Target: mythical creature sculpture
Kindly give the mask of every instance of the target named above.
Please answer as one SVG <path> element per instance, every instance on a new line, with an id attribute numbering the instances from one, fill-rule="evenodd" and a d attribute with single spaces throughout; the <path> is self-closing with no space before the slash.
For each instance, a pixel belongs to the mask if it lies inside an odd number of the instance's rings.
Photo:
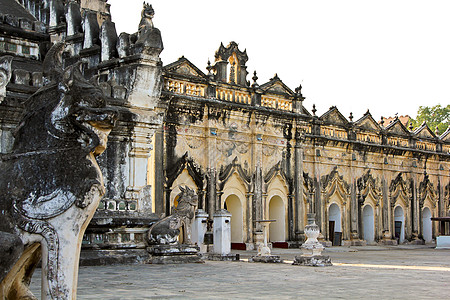
<path id="1" fill-rule="evenodd" d="M 0 104 L 6 95 L 6 86 L 10 80 L 12 74 L 11 69 L 11 64 L 13 57 L 11 56 L 4 56 L 0 57 Z"/>
<path id="2" fill-rule="evenodd" d="M 158 29 L 154 27 L 152 19 L 154 15 L 154 11 L 151 5 L 144 2 L 143 5 L 143 9 L 141 15 L 141 20 L 139 26 L 137 37 L 136 45 L 136 49 L 137 53 L 152 55 L 159 55 L 163 49 L 163 43 L 161 37 L 161 33 Z"/>
<path id="3" fill-rule="evenodd" d="M 152 18 L 154 17 L 154 10 L 152 7 L 152 5 L 145 2 L 143 2 L 143 9 L 141 13 L 141 20 L 139 25 L 139 29 L 152 28 L 154 27 L 153 24 Z"/>
<path id="4" fill-rule="evenodd" d="M 158 221 L 151 226 L 148 233 L 148 238 L 149 244 L 177 244 L 177 238 L 180 233 L 180 228 L 184 226 L 183 235 L 183 244 L 192 244 L 191 239 L 192 222 L 195 215 L 195 211 L 198 204 L 198 197 L 194 191 L 188 187 L 180 187 L 181 192 L 179 196 L 177 208 L 173 208 L 173 214 Z"/>
<path id="5" fill-rule="evenodd" d="M 12 152 L 1 157 L 0 166 L 0 299 L 36 299 L 27 288 L 34 270 L 42 255 L 42 299 L 75 299 L 78 273 L 78 261 L 83 234 L 105 192 L 102 175 L 95 158 L 105 150 L 108 135 L 112 128 L 117 114 L 115 110 L 107 108 L 104 96 L 100 89 L 84 79 L 77 64 L 63 69 L 60 59 L 65 44 L 59 43 L 52 47 L 44 61 L 44 72 L 48 84 L 41 88 L 26 101 L 24 115 L 15 132 L 15 140 Z"/>

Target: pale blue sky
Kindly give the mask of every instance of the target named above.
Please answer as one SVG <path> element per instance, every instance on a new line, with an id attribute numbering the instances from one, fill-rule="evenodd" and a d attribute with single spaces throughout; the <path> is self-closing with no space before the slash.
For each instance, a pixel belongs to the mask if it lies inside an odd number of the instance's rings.
<path id="1" fill-rule="evenodd" d="M 171 63 L 183 55 L 204 71 L 208 58 L 213 61 L 215 52 L 222 41 L 225 45 L 234 39 L 239 45 L 241 50 L 247 49 L 249 80 L 253 71 L 257 71 L 259 84 L 266 82 L 276 73 L 292 90 L 302 82 L 305 99 L 304 105 L 309 111 L 314 103 L 320 116 L 335 104 L 346 118 L 352 111 L 355 120 L 362 116 L 368 108 L 378 121 L 381 116 L 406 115 L 415 116 L 419 105 L 450 104 L 450 0 L 421 1 L 411 0 L 326 0 L 268 1 L 156 0 L 151 2 L 155 11 L 154 25 L 161 30 L 165 48 L 161 55 L 164 64 Z M 118 32 L 136 32 L 140 19 L 142 0 L 109 0 L 113 19 Z"/>

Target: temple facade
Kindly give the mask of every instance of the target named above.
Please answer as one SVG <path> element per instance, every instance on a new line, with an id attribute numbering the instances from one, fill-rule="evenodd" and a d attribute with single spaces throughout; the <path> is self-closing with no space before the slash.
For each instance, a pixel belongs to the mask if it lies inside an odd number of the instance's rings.
<path id="1" fill-rule="evenodd" d="M 108 97 L 108 104 L 120 111 L 118 124 L 110 135 L 107 150 L 99 157 L 107 191 L 85 235 L 84 250 L 138 251 L 145 248 L 145 233 L 151 223 L 168 214 L 176 206 L 181 187 L 188 186 L 197 192 L 200 206 L 211 218 L 216 211 L 226 208 L 231 214 L 232 247 L 252 250 L 263 233 L 259 220 L 272 220 L 268 238 L 275 247 L 297 247 L 303 242 L 307 213 L 316 213 L 316 223 L 321 227 L 321 241 L 328 245 L 346 245 L 414 243 L 432 242 L 439 230 L 430 217 L 448 216 L 450 196 L 450 128 L 441 134 L 433 133 L 425 123 L 418 128 L 406 127 L 397 117 L 389 122 L 376 122 L 368 110 L 362 117 L 344 117 L 334 105 L 321 116 L 305 108 L 301 86 L 291 89 L 276 75 L 266 83 L 258 83 L 257 73 L 250 74 L 246 66 L 249 56 L 234 42 L 219 47 L 215 54 L 215 61 L 207 65 L 204 72 L 184 57 L 164 66 L 159 57 L 163 47 L 161 33 L 152 23 L 153 7 L 144 5 L 140 28 L 136 33 L 117 33 L 106 1 L 78 1 L 0 0 L 0 55 L 12 55 L 12 63 L 1 67 L 4 92 L 0 97 L 0 149 L 2 154 L 8 154 L 14 138 L 14 132 L 27 98 L 46 83 L 42 62 L 51 44 L 63 40 L 67 46 L 63 56 L 65 67 L 78 62 L 84 75 L 97 83 Z"/>
<path id="2" fill-rule="evenodd" d="M 310 112 L 303 107 L 304 100 L 300 86 L 293 91 L 276 75 L 268 83 L 258 84 L 255 72 L 251 84 L 247 79 L 246 62 L 248 58 L 246 51 L 241 51 L 234 41 L 227 46 L 221 45 L 215 54 L 215 63 L 208 65 L 206 74 L 184 57 L 164 67 L 164 84 L 162 98 L 168 105 L 164 127 L 158 130 L 155 140 L 155 207 L 157 212 L 168 213 L 176 200 L 179 186 L 186 184 L 197 190 L 201 200 L 199 207 L 211 215 L 217 210 L 224 208 L 231 212 L 232 242 L 236 247 L 245 244 L 247 249 L 253 245 L 261 229 L 255 220 L 277 220 L 270 225 L 269 240 L 279 246 L 302 243 L 307 213 L 315 213 L 325 242 L 329 245 L 355 245 L 380 243 L 431 242 L 438 229 L 429 218 L 448 214 L 449 188 L 449 155 L 450 129 L 438 136 L 424 124 L 418 128 L 406 128 L 398 118 L 386 124 L 376 122 L 368 111 L 358 119 L 344 117 L 335 106 L 319 117 L 314 109 Z"/>

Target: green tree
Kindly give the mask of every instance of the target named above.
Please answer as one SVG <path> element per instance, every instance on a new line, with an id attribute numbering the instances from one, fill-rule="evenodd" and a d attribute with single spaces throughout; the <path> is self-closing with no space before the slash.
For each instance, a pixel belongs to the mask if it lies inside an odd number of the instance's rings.
<path id="1" fill-rule="evenodd" d="M 431 107 L 425 106 L 419 106 L 416 119 L 411 119 L 412 125 L 416 128 L 422 125 L 423 122 L 425 121 L 429 128 L 434 132 L 437 127 L 441 134 L 447 129 L 450 124 L 450 104 L 444 107 L 439 104 Z"/>

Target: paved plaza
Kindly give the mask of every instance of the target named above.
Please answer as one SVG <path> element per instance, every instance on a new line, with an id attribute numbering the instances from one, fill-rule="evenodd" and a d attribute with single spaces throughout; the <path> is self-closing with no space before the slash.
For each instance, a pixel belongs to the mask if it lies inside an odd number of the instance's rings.
<path id="1" fill-rule="evenodd" d="M 78 299 L 450 299 L 450 250 L 436 250 L 428 246 L 399 246 L 395 247 L 369 246 L 365 247 L 335 247 L 327 249 L 324 253 L 332 258 L 333 267 L 307 267 L 295 266 L 288 263 L 279 264 L 249 263 L 244 261 L 256 252 L 238 251 L 243 261 L 237 262 L 227 262 L 207 261 L 203 264 L 163 265 L 127 265 L 80 267 L 78 290 Z M 300 255 L 299 249 L 274 249 L 274 253 L 291 262 L 295 255 Z M 38 269 L 33 279 L 32 288 L 35 295 L 39 295 L 40 270 Z"/>

